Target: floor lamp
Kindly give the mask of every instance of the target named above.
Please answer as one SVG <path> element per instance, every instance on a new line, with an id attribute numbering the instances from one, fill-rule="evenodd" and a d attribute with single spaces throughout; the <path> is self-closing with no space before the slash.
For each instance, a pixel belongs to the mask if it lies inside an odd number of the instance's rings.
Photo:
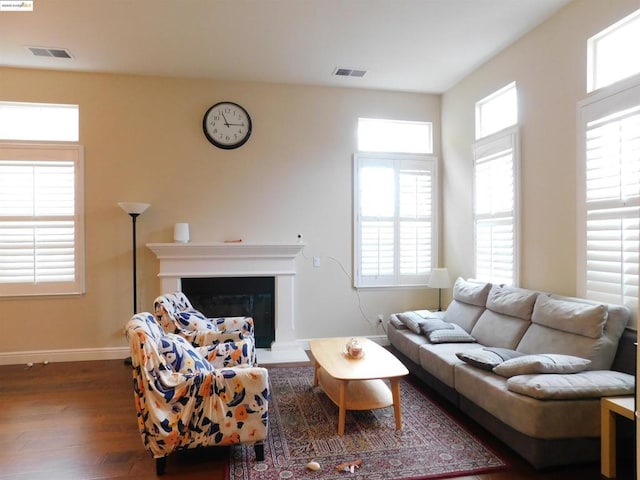
<path id="1" fill-rule="evenodd" d="M 137 270 L 136 247 L 137 246 L 136 239 L 136 223 L 137 217 L 143 213 L 150 205 L 146 203 L 132 202 L 119 202 L 118 204 L 125 212 L 131 216 L 132 220 L 132 239 L 133 261 L 133 314 L 137 313 Z M 131 357 L 126 357 L 124 363 L 130 365 L 131 363 Z"/>
<path id="2" fill-rule="evenodd" d="M 441 290 L 444 288 L 451 288 L 451 282 L 449 274 L 447 268 L 433 268 L 431 273 L 428 286 L 432 288 L 438 288 L 438 311 L 442 311 L 441 304 Z"/>
<path id="3" fill-rule="evenodd" d="M 137 267 L 136 252 L 137 248 L 136 241 L 136 223 L 137 217 L 143 213 L 150 205 L 149 203 L 127 202 L 119 202 L 118 205 L 127 213 L 132 217 L 132 240 L 133 262 L 133 314 L 137 313 Z"/>

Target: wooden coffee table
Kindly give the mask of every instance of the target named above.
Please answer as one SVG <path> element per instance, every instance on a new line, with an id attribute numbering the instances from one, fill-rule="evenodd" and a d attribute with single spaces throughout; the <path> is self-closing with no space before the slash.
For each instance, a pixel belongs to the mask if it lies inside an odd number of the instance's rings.
<path id="1" fill-rule="evenodd" d="M 341 338 L 312 339 L 309 344 L 315 362 L 314 385 L 320 385 L 329 398 L 339 407 L 338 435 L 342 436 L 344 432 L 346 410 L 371 410 L 393 406 L 397 431 L 402 428 L 400 401 L 400 377 L 408 375 L 408 370 L 399 360 L 383 347 L 368 339 L 358 339 L 363 347 L 364 353 L 360 358 L 349 357 L 346 353 L 346 344 L 351 338 Z M 391 388 L 386 384 L 385 379 L 389 381 Z"/>

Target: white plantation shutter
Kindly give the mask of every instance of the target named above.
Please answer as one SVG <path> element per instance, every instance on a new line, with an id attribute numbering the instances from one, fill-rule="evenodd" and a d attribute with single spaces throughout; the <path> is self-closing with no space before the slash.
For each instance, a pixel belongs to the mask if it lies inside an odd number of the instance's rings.
<path id="1" fill-rule="evenodd" d="M 518 158 L 517 143 L 517 130 L 513 127 L 475 143 L 473 147 L 474 157 L 474 230 L 475 252 L 475 278 L 499 284 L 516 285 L 518 266 L 517 243 L 518 239 L 517 216 L 517 162 Z"/>
<path id="2" fill-rule="evenodd" d="M 83 269 L 82 254 L 83 250 L 82 205 L 82 192 L 78 187 L 82 172 L 82 148 L 77 146 L 24 144 L 0 144 L 0 295 L 28 295 L 81 293 L 83 289 Z"/>
<path id="3" fill-rule="evenodd" d="M 584 172 L 583 213 L 581 217 L 582 233 L 580 271 L 581 294 L 592 300 L 626 305 L 637 314 L 638 289 L 640 226 L 640 85 L 609 95 L 597 96 L 591 101 L 584 102 L 579 108 L 582 121 L 582 168 Z"/>
<path id="4" fill-rule="evenodd" d="M 422 155 L 408 155 L 361 153 L 355 158 L 355 186 L 354 191 L 356 248 L 355 257 L 355 283 L 357 287 L 378 286 L 425 285 L 434 262 L 436 252 L 434 244 L 435 233 L 435 173 L 436 161 L 434 157 Z"/>

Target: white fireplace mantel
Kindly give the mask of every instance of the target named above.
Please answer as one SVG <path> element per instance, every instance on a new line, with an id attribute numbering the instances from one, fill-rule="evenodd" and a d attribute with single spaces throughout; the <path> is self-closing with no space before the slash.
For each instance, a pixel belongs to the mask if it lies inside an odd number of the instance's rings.
<path id="1" fill-rule="evenodd" d="M 246 276 L 273 276 L 275 280 L 275 340 L 272 346 L 272 350 L 300 349 L 295 340 L 294 289 L 294 277 L 296 272 L 295 259 L 304 247 L 304 243 L 287 244 L 245 243 L 218 243 L 151 243 L 146 245 L 157 257 L 160 263 L 159 274 L 162 292 L 181 291 L 181 278 L 233 277 Z"/>

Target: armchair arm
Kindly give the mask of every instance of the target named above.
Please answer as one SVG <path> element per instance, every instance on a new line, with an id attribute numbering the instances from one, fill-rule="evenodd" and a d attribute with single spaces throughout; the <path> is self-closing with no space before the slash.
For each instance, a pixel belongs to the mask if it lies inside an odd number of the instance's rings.
<path id="1" fill-rule="evenodd" d="M 254 319 L 251 317 L 246 317 L 238 316 L 236 317 L 227 317 L 213 318 L 211 319 L 216 325 L 221 332 L 226 332 L 239 331 L 245 335 L 254 336 Z"/>
<path id="2" fill-rule="evenodd" d="M 238 331 L 224 332 L 212 330 L 194 330 L 176 329 L 175 333 L 183 337 L 193 345 L 196 347 L 204 347 L 226 342 L 237 342 L 242 341 L 245 337 L 242 333 Z"/>
<path id="3" fill-rule="evenodd" d="M 232 367 L 242 365 L 247 365 L 252 366 L 257 364 L 255 346 L 253 337 L 244 337 L 243 339 L 235 341 L 228 341 L 206 346 L 198 347 L 197 349 L 201 355 L 209 361 L 214 368 L 221 368 Z"/>

